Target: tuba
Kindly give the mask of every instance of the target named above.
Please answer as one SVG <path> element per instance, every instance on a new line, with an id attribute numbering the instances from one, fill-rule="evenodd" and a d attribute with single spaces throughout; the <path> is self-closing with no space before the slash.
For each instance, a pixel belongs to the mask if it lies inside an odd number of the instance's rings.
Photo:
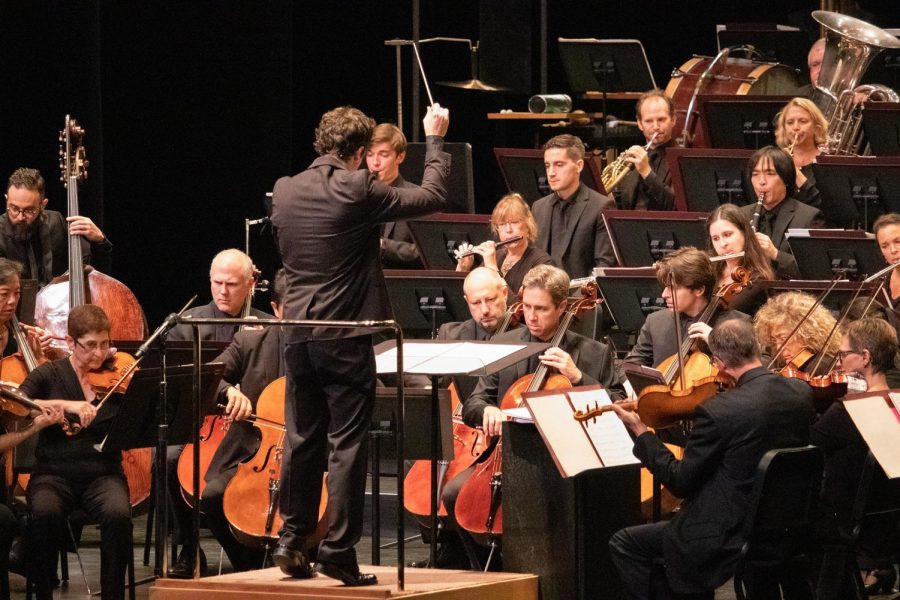
<path id="1" fill-rule="evenodd" d="M 896 101 L 900 100 L 894 91 L 882 85 L 857 86 L 871 62 L 884 48 L 900 48 L 898 38 L 875 26 L 860 20 L 833 12 L 818 10 L 811 14 L 826 30 L 826 48 L 823 63 L 816 83 L 816 103 L 822 110 L 828 122 L 827 138 L 823 151 L 828 154 L 857 154 L 860 148 L 862 112 L 865 101 Z"/>

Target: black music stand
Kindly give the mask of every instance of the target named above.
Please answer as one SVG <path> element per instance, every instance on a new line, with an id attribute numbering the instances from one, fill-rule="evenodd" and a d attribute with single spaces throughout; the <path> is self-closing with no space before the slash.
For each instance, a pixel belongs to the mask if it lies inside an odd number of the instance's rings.
<path id="1" fill-rule="evenodd" d="M 786 234 L 791 250 L 796 260 L 802 279 L 811 280 L 829 280 L 839 273 L 843 273 L 842 279 L 857 280 L 863 279 L 883 269 L 886 265 L 882 254 L 874 237 L 870 237 L 862 231 L 814 230 L 788 230 Z"/>
<path id="2" fill-rule="evenodd" d="M 603 268 L 596 279 L 599 293 L 604 300 L 603 305 L 615 324 L 614 328 L 608 329 L 606 333 L 614 342 L 616 347 L 626 348 L 633 345 L 635 334 L 639 331 L 648 315 L 659 310 L 666 310 L 666 304 L 662 296 L 662 287 L 657 280 L 655 269 L 649 268 Z"/>
<path id="3" fill-rule="evenodd" d="M 546 170 L 544 164 L 544 151 L 540 149 L 494 148 L 494 153 L 497 160 L 508 191 L 520 193 L 530 206 L 537 200 L 552 193 L 547 180 Z M 584 159 L 584 167 L 581 172 L 580 177 L 581 183 L 592 189 L 601 193 L 605 193 L 601 178 L 602 168 L 600 156 L 589 152 Z"/>
<path id="4" fill-rule="evenodd" d="M 465 142 L 444 142 L 443 151 L 450 154 L 452 167 L 448 180 L 447 199 L 446 213 L 474 213 L 474 186 L 472 160 L 472 148 L 470 144 Z M 407 147 L 405 160 L 400 164 L 400 173 L 406 181 L 420 185 L 424 171 L 425 142 L 409 142 Z"/>
<path id="5" fill-rule="evenodd" d="M 719 50 L 733 46 L 750 45 L 759 53 L 760 60 L 767 62 L 775 62 L 794 67 L 797 72 L 804 71 L 808 72 L 806 65 L 809 42 L 807 32 L 794 28 L 784 29 L 775 24 L 729 24 L 717 26 L 717 41 Z"/>
<path id="6" fill-rule="evenodd" d="M 699 119 L 704 129 L 705 138 L 711 148 L 746 149 L 758 149 L 764 146 L 775 144 L 775 118 L 792 96 L 754 96 L 742 95 L 734 96 L 701 94 L 697 96 Z"/>
<path id="7" fill-rule="evenodd" d="M 428 338 L 436 334 L 441 325 L 448 322 L 465 321 L 471 317 L 463 292 L 463 284 L 466 273 L 450 271 L 386 270 L 385 277 L 390 302 L 397 320 L 403 329 L 406 337 Z"/>
<path id="8" fill-rule="evenodd" d="M 776 281 L 760 281 L 755 283 L 760 286 L 764 300 L 789 291 L 804 292 L 817 298 L 823 291 L 831 286 L 832 282 L 828 280 L 811 281 L 797 280 L 787 281 L 780 280 Z M 860 286 L 859 282 L 839 281 L 822 303 L 837 319 L 857 295 Z M 863 291 L 858 295 L 863 296 L 877 288 L 878 282 L 864 284 Z"/>
<path id="9" fill-rule="evenodd" d="M 703 249 L 707 244 L 706 220 L 708 215 L 704 213 L 661 211 L 605 210 L 602 213 L 618 264 L 622 267 L 647 267 L 681 247 L 692 246 Z"/>
<path id="10" fill-rule="evenodd" d="M 492 238 L 490 227 L 490 217 L 485 215 L 448 214 L 442 213 L 425 218 L 408 221 L 409 228 L 418 247 L 426 270 L 455 270 L 457 262 L 453 252 L 464 242 L 477 245 Z"/>
<path id="11" fill-rule="evenodd" d="M 40 289 L 39 281 L 35 279 L 21 279 L 20 284 L 21 291 L 19 301 L 17 306 L 16 315 L 20 322 L 28 324 L 34 323 L 35 307 L 37 294 Z"/>
<path id="12" fill-rule="evenodd" d="M 640 41 L 635 39 L 576 39 L 558 38 L 560 56 L 571 91 L 577 94 L 594 91 L 607 92 L 642 92 L 657 87 L 644 49 Z"/>
<path id="13" fill-rule="evenodd" d="M 900 103 L 878 102 L 867 102 L 862 113 L 862 124 L 864 135 L 870 146 L 872 154 L 878 157 L 895 156 L 900 156 Z"/>
<path id="14" fill-rule="evenodd" d="M 812 166 L 816 184 L 821 193 L 822 202 L 820 208 L 831 226 L 850 228 L 859 226 L 869 231 L 873 222 L 881 214 L 900 211 L 900 157 L 890 157 L 820 156 Z"/>
<path id="15" fill-rule="evenodd" d="M 711 212 L 721 204 L 730 203 L 741 205 L 750 203 L 750 198 L 755 202 L 752 185 L 746 175 L 746 165 L 753 151 L 740 149 L 670 148 L 666 154 L 674 192 L 676 211 Z"/>
<path id="16" fill-rule="evenodd" d="M 191 341 L 166 341 L 166 354 L 167 366 L 188 365 L 193 364 L 193 346 Z M 201 348 L 201 362 L 204 364 L 212 362 L 229 346 L 229 342 L 203 341 Z M 133 355 L 144 342 L 132 340 L 114 340 L 111 344 L 118 350 Z M 144 357 L 140 364 L 142 369 L 160 367 L 160 353 L 156 348 L 152 348 Z"/>

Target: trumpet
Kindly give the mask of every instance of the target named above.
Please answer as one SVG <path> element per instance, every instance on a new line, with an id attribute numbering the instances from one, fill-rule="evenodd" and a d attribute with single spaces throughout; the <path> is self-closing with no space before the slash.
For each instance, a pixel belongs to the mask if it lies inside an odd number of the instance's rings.
<path id="1" fill-rule="evenodd" d="M 794 148 L 798 139 L 799 135 L 795 135 L 790 145 L 785 150 L 788 155 L 792 158 L 794 157 Z"/>
<path id="2" fill-rule="evenodd" d="M 607 194 L 611 193 L 612 191 L 631 170 L 635 166 L 625 160 L 625 153 L 623 152 L 612 162 L 605 167 L 601 174 L 601 180 Z M 644 148 L 645 151 L 649 150 L 659 133 L 655 131 L 650 140 Z"/>

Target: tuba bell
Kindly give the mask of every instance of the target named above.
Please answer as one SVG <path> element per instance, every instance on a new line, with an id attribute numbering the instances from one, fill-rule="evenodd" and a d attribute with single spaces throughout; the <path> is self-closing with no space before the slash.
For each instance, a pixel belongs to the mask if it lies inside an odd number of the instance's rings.
<path id="1" fill-rule="evenodd" d="M 826 30 L 826 47 L 823 63 L 816 82 L 816 102 L 828 121 L 827 139 L 823 151 L 827 154 L 857 154 L 861 143 L 861 123 L 864 101 L 887 99 L 895 101 L 896 93 L 885 86 L 857 86 L 871 62 L 884 48 L 900 48 L 898 38 L 875 26 L 858 19 L 832 12 L 817 10 L 811 14 Z"/>

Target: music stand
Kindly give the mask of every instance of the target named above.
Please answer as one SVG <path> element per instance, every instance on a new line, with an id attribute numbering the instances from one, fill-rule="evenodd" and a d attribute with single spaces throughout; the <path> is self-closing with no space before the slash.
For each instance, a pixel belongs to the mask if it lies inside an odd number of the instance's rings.
<path id="1" fill-rule="evenodd" d="M 168 366 L 179 365 L 190 365 L 193 361 L 193 345 L 191 341 L 166 341 L 166 348 L 167 354 L 166 358 Z M 229 346 L 230 342 L 203 341 L 201 348 L 201 363 L 211 363 Z M 143 343 L 142 341 L 128 340 L 114 340 L 111 345 L 117 349 L 133 356 L 137 350 Z M 160 353 L 155 349 L 151 349 L 144 357 L 140 364 L 142 369 L 160 367 Z"/>
<path id="2" fill-rule="evenodd" d="M 408 221 L 411 233 L 420 251 L 422 261 L 426 270 L 455 270 L 457 261 L 454 256 L 454 252 L 462 242 L 477 245 L 492 238 L 489 215 L 447 214 L 441 213 L 425 218 Z"/>
<path id="3" fill-rule="evenodd" d="M 402 328 L 406 337 L 427 338 L 436 333 L 440 326 L 448 322 L 465 321 L 471 317 L 463 292 L 463 284 L 466 273 L 450 271 L 386 270 L 385 277 L 389 298 L 396 319 Z"/>
<path id="4" fill-rule="evenodd" d="M 16 311 L 16 315 L 21 323 L 32 324 L 34 322 L 36 299 L 37 294 L 40 289 L 39 281 L 35 279 L 22 279 L 20 282 L 20 296 Z"/>
<path id="5" fill-rule="evenodd" d="M 816 184 L 821 193 L 822 202 L 820 208 L 831 226 L 850 228 L 859 226 L 869 231 L 873 222 L 881 214 L 900 211 L 900 157 L 878 157 L 820 156 L 812 166 Z"/>
<path id="6" fill-rule="evenodd" d="M 763 300 L 770 298 L 785 292 L 795 291 L 807 293 L 817 298 L 823 291 L 831 286 L 832 282 L 828 280 L 811 281 L 797 280 L 787 281 L 780 280 L 776 281 L 759 281 L 755 283 L 760 286 L 763 296 Z M 858 282 L 839 281 L 825 299 L 822 304 L 837 318 L 857 295 L 860 286 Z M 867 284 L 860 296 L 866 295 L 867 292 L 871 293 L 877 286 L 879 282 L 872 282 L 871 284 Z"/>
<path id="7" fill-rule="evenodd" d="M 864 139 L 868 141 L 873 155 L 880 157 L 891 156 L 900 156 L 900 103 L 880 102 L 867 102 L 862 113 L 862 125 L 864 133 Z"/>
<path id="8" fill-rule="evenodd" d="M 583 39 L 558 38 L 560 56 L 571 91 L 577 94 L 593 91 L 620 92 L 640 92 L 657 88 L 644 48 L 638 39 L 613 39 L 601 40 L 593 38 Z"/>
<path id="9" fill-rule="evenodd" d="M 697 96 L 699 120 L 702 125 L 705 138 L 711 148 L 746 149 L 755 150 L 767 145 L 775 145 L 775 118 L 792 96 L 758 96 L 742 95 L 734 96 L 701 94 Z"/>
<path id="10" fill-rule="evenodd" d="M 809 43 L 806 32 L 796 28 L 771 24 L 727 24 L 717 26 L 717 35 L 718 51 L 731 46 L 749 45 L 759 52 L 761 61 L 781 63 L 795 68 L 799 74 L 802 70 L 808 72 L 806 68 Z"/>
<path id="11" fill-rule="evenodd" d="M 676 210 L 698 212 L 711 212 L 721 204 L 732 203 L 740 206 L 746 204 L 754 197 L 752 185 L 746 175 L 746 165 L 753 151 L 738 149 L 683 148 L 670 148 L 666 154 L 672 179 Z"/>
<path id="12" fill-rule="evenodd" d="M 681 247 L 690 246 L 705 248 L 707 244 L 706 220 L 708 215 L 703 213 L 661 211 L 605 210 L 602 213 L 618 264 L 622 267 L 647 267 Z"/>
<path id="13" fill-rule="evenodd" d="M 447 183 L 447 206 L 444 212 L 451 213 L 474 213 L 474 186 L 472 160 L 472 148 L 470 144 L 465 142 L 444 142 L 443 151 L 450 154 L 452 167 Z M 426 142 L 409 142 L 407 146 L 405 159 L 400 165 L 400 173 L 406 181 L 420 185 L 424 171 L 425 153 Z"/>
<path id="14" fill-rule="evenodd" d="M 656 277 L 656 270 L 650 266 L 643 268 L 601 268 L 597 277 L 598 291 L 603 300 L 603 304 L 616 326 L 606 332 L 609 337 L 617 340 L 616 347 L 631 347 L 634 342 L 633 338 L 643 325 L 647 315 L 657 311 L 666 309 L 666 304 L 662 296 L 662 287 Z"/>
<path id="15" fill-rule="evenodd" d="M 537 200 L 552 193 L 547 180 L 546 170 L 544 164 L 544 151 L 540 149 L 494 148 L 494 153 L 498 163 L 508 191 L 520 193 L 530 207 Z M 584 158 L 584 167 L 581 172 L 580 177 L 581 183 L 594 190 L 605 194 L 601 176 L 602 171 L 601 156 L 588 152 Z"/>
<path id="16" fill-rule="evenodd" d="M 882 254 L 875 239 L 862 231 L 822 230 L 807 229 L 795 230 L 789 229 L 785 235 L 798 266 L 802 279 L 813 280 L 825 280 L 830 279 L 840 272 L 845 272 L 843 278 L 856 281 L 865 278 L 883 269 L 886 265 Z"/>

